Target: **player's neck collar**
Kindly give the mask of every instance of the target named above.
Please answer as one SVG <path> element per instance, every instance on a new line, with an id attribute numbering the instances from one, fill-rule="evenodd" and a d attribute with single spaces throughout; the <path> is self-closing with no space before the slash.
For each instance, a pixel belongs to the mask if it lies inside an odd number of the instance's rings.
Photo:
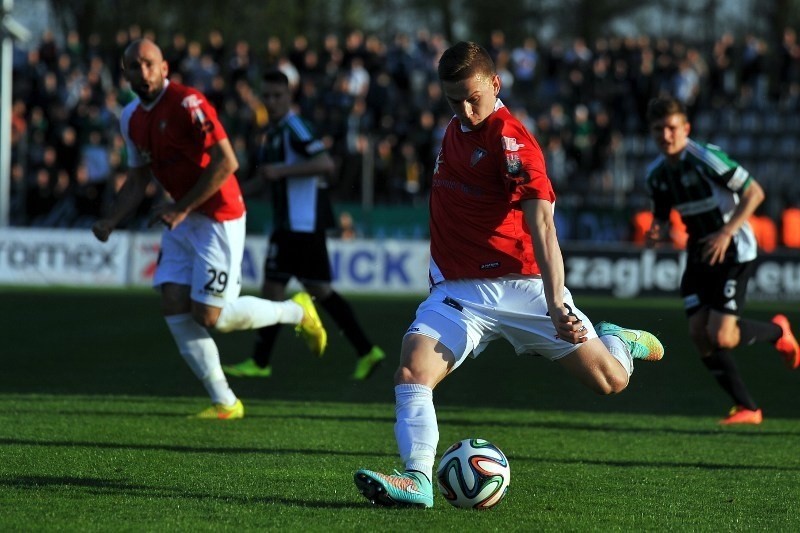
<path id="1" fill-rule="evenodd" d="M 146 104 L 140 100 L 140 106 L 147 111 L 152 110 L 157 104 L 163 96 L 167 89 L 170 83 L 169 79 L 165 79 L 164 84 L 161 91 L 157 97 L 151 102 Z"/>
<path id="2" fill-rule="evenodd" d="M 498 98 L 497 97 L 494 107 L 493 113 L 497 111 L 499 109 L 503 107 L 505 107 L 502 101 Z M 462 132 L 468 133 L 473 131 L 475 131 L 471 129 L 466 127 L 462 124 L 460 124 L 460 128 Z"/>

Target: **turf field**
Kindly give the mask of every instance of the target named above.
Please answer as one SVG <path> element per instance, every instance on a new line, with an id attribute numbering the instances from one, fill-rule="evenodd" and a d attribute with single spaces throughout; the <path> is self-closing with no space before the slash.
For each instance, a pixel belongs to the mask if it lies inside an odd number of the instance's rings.
<path id="1" fill-rule="evenodd" d="M 393 434 L 392 375 L 400 340 L 420 298 L 350 298 L 368 330 L 392 359 L 364 384 L 347 380 L 355 359 L 344 339 L 333 332 L 328 354 L 315 361 L 288 329 L 281 337 L 272 379 L 233 379 L 232 386 L 246 404 L 247 418 L 232 422 L 202 422 L 184 418 L 207 405 L 205 393 L 175 351 L 152 291 L 0 290 L 2 329 L 0 380 L 0 531 L 404 531 L 659 531 L 800 530 L 800 372 L 787 372 L 770 346 L 739 349 L 737 360 L 767 419 L 760 427 L 720 428 L 716 422 L 730 406 L 690 348 L 678 299 L 613 301 L 578 297 L 578 304 L 593 318 L 646 327 L 661 337 L 668 353 L 661 363 L 639 363 L 629 389 L 617 397 L 598 398 L 565 376 L 558 366 L 537 358 L 515 357 L 505 343 L 495 343 L 482 357 L 469 361 L 435 391 L 441 435 L 440 449 L 469 435 L 490 439 L 506 452 L 513 472 L 508 497 L 497 508 L 484 512 L 455 510 L 438 495 L 433 510 L 373 508 L 355 489 L 351 476 L 359 466 L 386 471 L 399 466 Z M 252 332 L 217 335 L 224 362 L 235 362 L 251 354 Z M 780 310 L 800 325 L 796 305 L 750 303 L 747 316 L 763 319 Z"/>

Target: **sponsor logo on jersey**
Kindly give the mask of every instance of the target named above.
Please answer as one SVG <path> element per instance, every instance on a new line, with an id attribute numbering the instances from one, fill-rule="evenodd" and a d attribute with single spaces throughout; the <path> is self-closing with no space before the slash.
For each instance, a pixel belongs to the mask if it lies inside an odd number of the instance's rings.
<path id="1" fill-rule="evenodd" d="M 182 106 L 190 112 L 193 124 L 203 132 L 208 133 L 214 129 L 214 124 L 210 121 L 207 118 L 201 107 L 203 100 L 196 95 L 192 94 L 185 97 L 181 103 Z"/>
<path id="2" fill-rule="evenodd" d="M 495 261 L 495 262 L 486 263 L 479 266 L 480 270 L 488 270 L 490 269 L 499 268 L 501 265 L 499 261 Z"/>
<path id="3" fill-rule="evenodd" d="M 194 94 L 190 94 L 183 99 L 181 103 L 182 107 L 187 108 L 185 109 L 193 110 L 200 107 L 203 102 L 203 100 Z"/>
<path id="4" fill-rule="evenodd" d="M 455 300 L 448 296 L 444 298 L 443 302 L 444 304 L 453 308 L 460 312 L 463 311 L 463 306 L 460 304 Z"/>
<path id="5" fill-rule="evenodd" d="M 481 148 L 477 148 L 472 154 L 470 162 L 470 166 L 473 167 L 482 159 L 486 156 L 488 152 Z"/>
<path id="6" fill-rule="evenodd" d="M 522 144 L 518 144 L 517 139 L 515 138 L 507 137 L 503 136 L 502 139 L 503 146 L 505 151 L 512 152 L 520 151 L 518 150 L 526 145 Z"/>
<path id="7" fill-rule="evenodd" d="M 733 311 L 738 311 L 738 307 L 735 300 L 729 300 L 725 303 L 724 308 Z"/>

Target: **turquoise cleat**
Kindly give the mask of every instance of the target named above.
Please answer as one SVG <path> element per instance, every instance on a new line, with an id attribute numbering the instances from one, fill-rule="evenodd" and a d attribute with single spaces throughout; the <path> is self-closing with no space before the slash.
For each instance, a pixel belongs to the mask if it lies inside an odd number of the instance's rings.
<path id="1" fill-rule="evenodd" d="M 402 473 L 395 471 L 394 475 L 387 475 L 365 469 L 361 469 L 356 472 L 354 477 L 355 483 L 359 490 L 371 503 L 386 506 L 400 505 L 427 508 L 433 507 L 433 488 L 431 483 L 422 473 L 406 471 Z"/>
<path id="2" fill-rule="evenodd" d="M 664 354 L 664 349 L 662 344 L 655 336 L 648 332 L 641 330 L 628 329 L 606 322 L 600 322 L 594 326 L 598 336 L 613 335 L 617 337 L 625 343 L 634 359 L 638 359 L 648 361 L 658 361 L 662 359 Z"/>

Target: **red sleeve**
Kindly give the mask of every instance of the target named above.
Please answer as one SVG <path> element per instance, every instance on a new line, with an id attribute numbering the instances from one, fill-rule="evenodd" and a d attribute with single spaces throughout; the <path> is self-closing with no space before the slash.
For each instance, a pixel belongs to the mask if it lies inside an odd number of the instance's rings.
<path id="1" fill-rule="evenodd" d="M 206 148 L 211 146 L 228 137 L 221 123 L 219 122 L 216 111 L 213 107 L 201 93 L 197 92 L 192 92 L 185 97 L 181 104 L 188 112 L 193 126 L 197 131 L 202 133 L 205 138 L 204 144 Z"/>
<path id="2" fill-rule="evenodd" d="M 542 151 L 534 138 L 518 121 L 504 121 L 501 138 L 504 161 L 504 180 L 511 194 L 512 201 L 517 202 L 523 199 L 541 199 L 555 202 L 555 197 L 551 183 L 546 173 L 544 158 Z"/>

